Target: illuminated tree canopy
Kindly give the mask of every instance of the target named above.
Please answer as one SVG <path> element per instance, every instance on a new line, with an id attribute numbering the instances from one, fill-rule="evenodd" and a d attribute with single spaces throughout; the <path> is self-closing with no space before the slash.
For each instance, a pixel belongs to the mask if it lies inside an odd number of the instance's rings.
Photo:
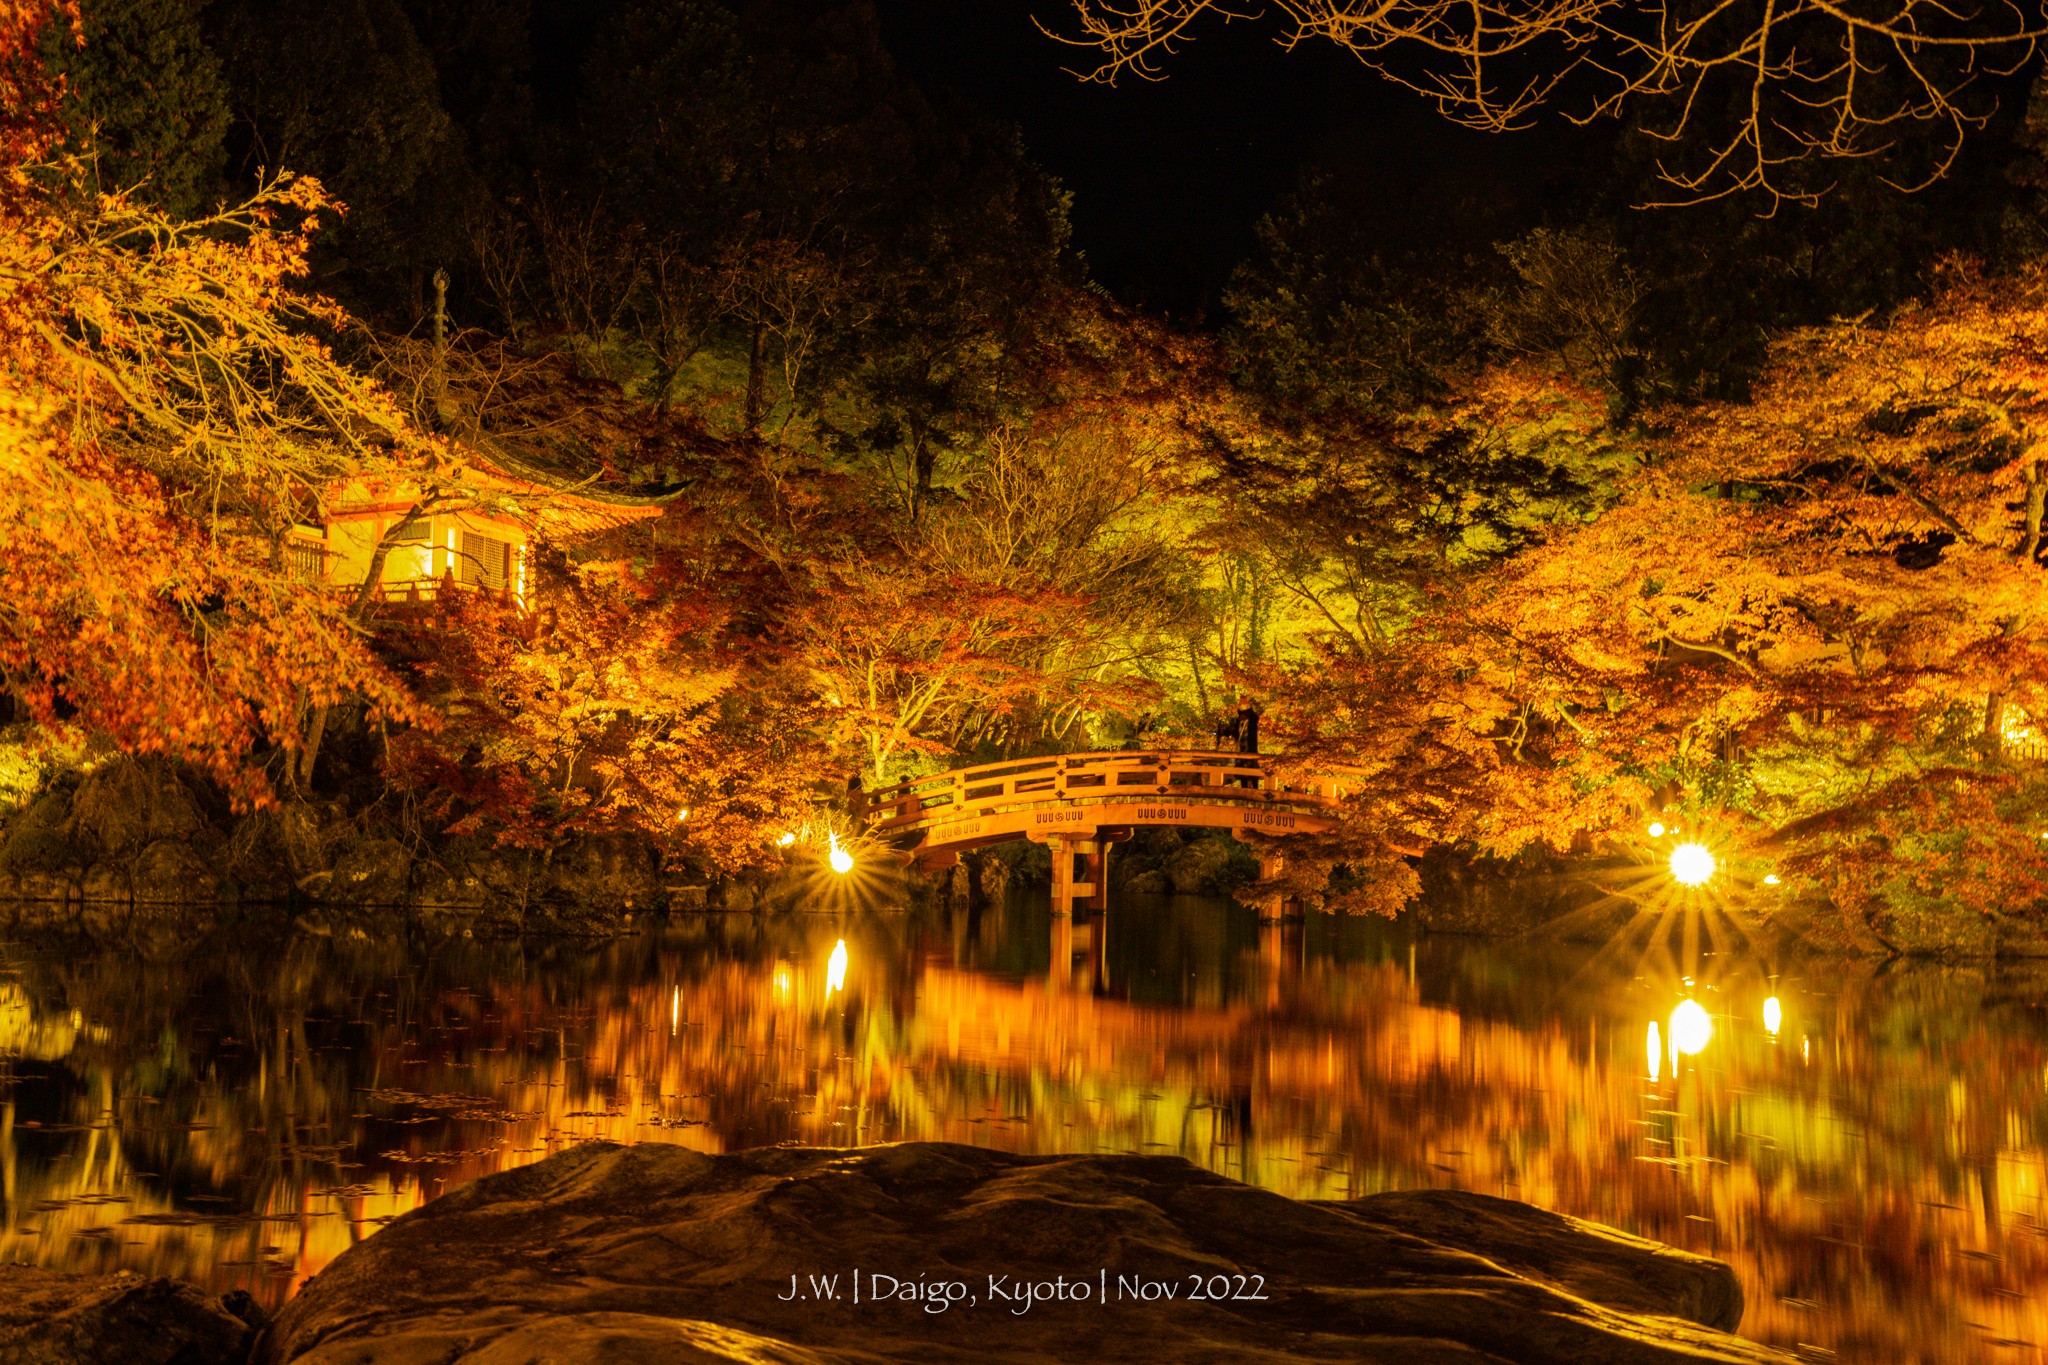
<path id="1" fill-rule="evenodd" d="M 327 802 L 404 837 L 552 855 L 580 840 L 624 840 L 664 866 L 773 866 L 796 828 L 854 836 L 850 787 L 1085 749 L 1207 746 L 1248 698 L 1289 763 L 1352 774 L 1341 828 L 1291 849 L 1285 888 L 1332 909 L 1393 913 L 1416 894 L 1426 856 L 1511 868 L 1617 855 L 1650 814 L 1701 827 L 1715 885 L 1770 870 L 1825 940 L 1914 950 L 1968 947 L 2047 890 L 2044 417 L 2039 357 L 2048 353 L 2048 165 L 2028 128 L 1902 213 L 1870 187 L 1822 198 L 1811 168 L 1886 150 L 1939 174 L 1982 111 L 1967 81 L 2027 53 L 2034 20 L 2017 10 L 1793 8 L 1280 4 L 1293 41 L 1334 39 L 1483 128 L 1515 127 L 1547 101 L 1662 118 L 1694 215 L 1630 213 L 1639 163 L 1573 176 L 1536 211 L 1453 195 L 1389 232 L 1384 179 L 1318 171 L 1270 209 L 1211 320 L 1180 321 L 1121 302 L 1091 274 L 1071 196 L 1006 127 L 933 103 L 900 73 L 867 5 L 729 10 L 698 0 L 635 0 L 595 18 L 544 82 L 518 4 L 491 33 L 436 4 L 358 3 L 331 33 L 304 7 L 105 5 L 0 8 L 0 695 L 7 774 L 113 752 L 178 760 L 243 806 Z M 1099 78 L 1154 75 L 1220 5 L 1080 3 Z M 226 98 L 230 130 L 176 158 L 135 128 L 169 107 L 215 129 Z M 392 81 L 351 62 L 337 33 L 385 36 Z M 127 88 L 153 33 L 184 83 Z M 1766 221 L 1735 190 L 1822 201 Z M 265 166 L 273 143 L 310 167 Z M 219 207 L 190 201 L 218 173 Z"/>

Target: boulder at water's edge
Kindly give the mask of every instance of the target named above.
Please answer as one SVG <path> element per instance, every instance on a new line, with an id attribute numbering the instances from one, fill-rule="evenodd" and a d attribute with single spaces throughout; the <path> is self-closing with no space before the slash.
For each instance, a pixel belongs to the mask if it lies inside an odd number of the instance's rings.
<path id="1" fill-rule="evenodd" d="M 270 1365 L 517 1365 L 646 1365 L 720 1361 L 815 1365 L 887 1362 L 1354 1361 L 1592 1365 L 1786 1361 L 1790 1357 L 1719 1330 L 1740 1318 L 1741 1296 L 1726 1265 L 1504 1201 L 1446 1191 L 1311 1204 L 1222 1178 L 1173 1156 L 1019 1156 L 948 1143 L 849 1149 L 768 1148 L 715 1157 L 673 1146 L 589 1144 L 464 1187 L 395 1222 L 340 1257 L 285 1308 L 258 1353 Z M 951 1283 L 963 1298 L 942 1310 L 914 1288 Z M 1026 1286 L 1065 1286 L 1065 1298 L 1025 1300 Z"/>

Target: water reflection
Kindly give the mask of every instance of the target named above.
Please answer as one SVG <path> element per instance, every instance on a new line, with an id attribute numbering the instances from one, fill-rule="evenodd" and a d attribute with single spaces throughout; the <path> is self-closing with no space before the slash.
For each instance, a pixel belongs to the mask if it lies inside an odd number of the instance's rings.
<path id="1" fill-rule="evenodd" d="M 0 1258 L 82 1269 L 130 1267 L 248 1288 L 273 1303 L 378 1224 L 466 1180 L 591 1138 L 675 1142 L 710 1151 L 789 1140 L 840 1144 L 927 1137 L 1029 1150 L 1168 1152 L 1298 1197 L 1342 1198 L 1388 1188 L 1439 1185 L 1512 1195 L 1733 1259 L 1747 1283 L 1747 1334 L 1872 1362 L 2006 1360 L 2047 1339 L 2042 1193 L 2048 1170 L 2048 1059 L 2034 973 L 1780 963 L 1702 953 L 1692 975 L 1567 949 L 1405 936 L 1372 922 L 1261 926 L 1233 907 L 1183 901 L 1115 911 L 1107 920 L 1050 920 L 1042 905 L 934 916 L 700 918 L 607 944 L 408 945 L 308 938 L 255 946 L 211 945 L 174 964 L 13 948 L 0 981 Z"/>

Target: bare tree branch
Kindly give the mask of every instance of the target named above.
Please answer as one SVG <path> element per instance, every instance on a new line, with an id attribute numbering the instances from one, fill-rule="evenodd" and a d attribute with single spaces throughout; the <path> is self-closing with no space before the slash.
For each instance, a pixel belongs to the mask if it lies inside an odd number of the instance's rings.
<path id="1" fill-rule="evenodd" d="M 1790 173 L 1797 163 L 1875 156 L 1896 148 L 1895 127 L 1913 122 L 1941 129 L 1935 164 L 1901 190 L 1921 189 L 1948 171 L 1970 129 L 1983 125 L 1990 111 L 1963 98 L 1980 76 L 2015 73 L 2032 56 L 2048 25 L 2041 0 L 1996 0 L 1983 7 L 1958 8 L 1941 0 L 1543 0 L 1274 0 L 1286 49 L 1308 41 L 1331 42 L 1395 82 L 1422 93 L 1455 122 L 1491 132 L 1521 127 L 1563 88 L 1590 90 L 1584 106 L 1565 115 L 1578 123 L 1648 105 L 1644 132 L 1688 151 L 1689 163 L 1658 165 L 1679 203 L 1695 203 L 1753 191 L 1768 203 L 1813 202 L 1824 195 Z M 1072 0 L 1076 29 L 1047 35 L 1100 54 L 1099 64 L 1076 75 L 1107 84 L 1126 74 L 1154 81 L 1202 20 L 1251 20 L 1261 13 L 1228 0 Z"/>

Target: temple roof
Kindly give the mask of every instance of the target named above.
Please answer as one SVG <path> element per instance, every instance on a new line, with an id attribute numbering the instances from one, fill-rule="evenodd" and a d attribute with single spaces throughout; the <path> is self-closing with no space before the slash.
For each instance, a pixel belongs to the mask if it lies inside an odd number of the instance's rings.
<path id="1" fill-rule="evenodd" d="M 436 499 L 428 515 L 467 513 L 524 523 L 552 540 L 583 537 L 662 515 L 669 497 L 631 497 L 596 488 L 594 481 L 571 483 L 497 453 L 488 462 L 473 453 L 459 466 L 404 475 L 352 479 L 328 491 L 327 516 L 332 521 L 403 513 L 428 496 Z"/>

